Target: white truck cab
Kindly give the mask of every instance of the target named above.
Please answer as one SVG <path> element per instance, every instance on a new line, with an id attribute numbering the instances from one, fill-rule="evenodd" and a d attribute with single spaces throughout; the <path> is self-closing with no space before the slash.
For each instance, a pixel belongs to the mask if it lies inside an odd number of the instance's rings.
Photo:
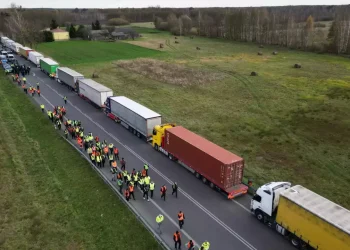
<path id="1" fill-rule="evenodd" d="M 265 219 L 269 219 L 273 216 L 277 209 L 279 203 L 280 193 L 285 190 L 291 187 L 291 182 L 270 182 L 258 188 L 256 192 L 251 201 L 250 209 L 252 213 L 256 216 L 259 221 L 264 221 Z"/>

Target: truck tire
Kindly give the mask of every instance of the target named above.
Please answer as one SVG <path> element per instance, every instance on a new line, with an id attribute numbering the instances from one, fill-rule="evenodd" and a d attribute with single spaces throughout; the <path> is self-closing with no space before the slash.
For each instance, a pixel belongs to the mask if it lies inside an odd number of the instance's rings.
<path id="1" fill-rule="evenodd" d="M 195 174 L 196 178 L 200 179 L 201 177 L 201 175 L 197 172 L 195 172 Z"/>
<path id="2" fill-rule="evenodd" d="M 264 220 L 264 216 L 262 212 L 258 210 L 256 210 L 255 213 L 255 215 L 258 220 L 258 221 L 263 222 Z"/>
<path id="3" fill-rule="evenodd" d="M 209 186 L 213 189 L 215 189 L 215 185 L 214 184 L 210 182 Z"/>
<path id="4" fill-rule="evenodd" d="M 292 235 L 290 239 L 291 242 L 294 247 L 299 249 L 301 244 L 300 239 L 297 237 L 293 235 Z"/>
<path id="5" fill-rule="evenodd" d="M 159 149 L 157 144 L 154 144 L 154 148 L 157 152 Z"/>
<path id="6" fill-rule="evenodd" d="M 133 130 L 133 134 L 136 135 L 137 135 L 137 132 L 134 128 Z"/>
<path id="7" fill-rule="evenodd" d="M 169 153 L 168 156 L 168 158 L 172 161 L 174 161 L 175 160 L 173 155 Z"/>
<path id="8" fill-rule="evenodd" d="M 205 185 L 207 183 L 207 179 L 204 177 L 202 177 L 202 181 Z"/>
<path id="9" fill-rule="evenodd" d="M 137 133 L 137 137 L 140 138 L 141 138 L 141 135 L 138 131 Z"/>

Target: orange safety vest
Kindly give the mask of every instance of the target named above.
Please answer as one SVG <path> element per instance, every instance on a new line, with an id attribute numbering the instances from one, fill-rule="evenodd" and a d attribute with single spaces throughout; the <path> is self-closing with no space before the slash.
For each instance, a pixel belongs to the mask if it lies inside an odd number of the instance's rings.
<path id="1" fill-rule="evenodd" d="M 194 245 L 193 241 L 191 242 L 192 241 L 188 242 L 187 247 L 189 249 L 191 248 L 189 247 L 194 247 Z"/>
<path id="2" fill-rule="evenodd" d="M 38 88 L 37 93 L 40 94 L 40 90 Z"/>
<path id="3" fill-rule="evenodd" d="M 129 186 L 130 192 L 133 192 L 134 191 L 134 187 L 131 185 Z"/>
<path id="4" fill-rule="evenodd" d="M 99 141 L 99 137 L 97 135 L 95 138 L 96 143 L 97 142 Z"/>
<path id="5" fill-rule="evenodd" d="M 175 232 L 174 234 L 174 240 L 175 242 L 179 241 L 181 237 L 180 233 L 176 234 Z"/>
<path id="6" fill-rule="evenodd" d="M 122 176 L 120 172 L 119 172 L 117 176 L 118 179 L 122 179 Z"/>
<path id="7" fill-rule="evenodd" d="M 114 154 L 118 154 L 118 149 L 116 148 L 114 148 Z"/>
<path id="8" fill-rule="evenodd" d="M 106 145 L 106 148 L 105 146 L 103 150 L 106 155 L 108 152 L 108 147 Z"/>
<path id="9" fill-rule="evenodd" d="M 184 214 L 182 213 L 178 213 L 178 217 L 179 221 L 180 221 L 184 220 Z"/>
<path id="10" fill-rule="evenodd" d="M 164 187 L 163 185 L 161 188 L 161 193 L 165 193 L 166 189 L 165 185 Z"/>
<path id="11" fill-rule="evenodd" d="M 142 171 L 142 176 L 145 177 L 146 175 L 146 170 L 144 168 Z"/>
<path id="12" fill-rule="evenodd" d="M 112 167 L 115 168 L 117 167 L 117 165 L 116 161 L 113 161 L 112 163 Z"/>

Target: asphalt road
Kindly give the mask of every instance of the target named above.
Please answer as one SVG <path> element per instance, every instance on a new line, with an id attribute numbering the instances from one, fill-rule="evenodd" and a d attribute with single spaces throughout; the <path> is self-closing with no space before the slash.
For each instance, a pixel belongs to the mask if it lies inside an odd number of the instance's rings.
<path id="1" fill-rule="evenodd" d="M 173 233 L 178 229 L 177 214 L 181 209 L 186 217 L 184 226 L 181 231 L 183 249 L 190 238 L 198 245 L 207 239 L 211 244 L 211 249 L 266 250 L 290 250 L 294 249 L 283 237 L 273 230 L 258 222 L 249 212 L 250 196 L 242 196 L 233 201 L 228 201 L 226 197 L 215 191 L 197 179 L 187 170 L 177 163 L 171 161 L 164 155 L 154 150 L 150 145 L 136 137 L 123 127 L 110 119 L 102 112 L 83 100 L 65 86 L 51 79 L 29 62 L 18 57 L 19 63 L 32 66 L 31 75 L 26 77 L 28 82 L 34 86 L 39 82 L 42 97 L 34 96 L 35 101 L 38 105 L 42 103 L 48 108 L 52 109 L 52 105 L 64 105 L 63 96 L 67 96 L 68 102 L 65 106 L 67 110 L 67 118 L 81 120 L 86 132 L 92 132 L 94 136 L 99 136 L 101 140 L 105 139 L 117 146 L 120 152 L 120 156 L 125 158 L 127 170 L 142 169 L 145 162 L 150 165 L 149 174 L 156 184 L 155 197 L 149 202 L 143 199 L 140 191 L 136 191 L 136 199 L 129 202 L 141 215 L 153 229 L 157 228 L 155 221 L 156 216 L 161 213 L 165 216 L 160 237 L 169 247 L 174 248 L 172 237 Z M 178 198 L 171 196 L 171 181 L 176 181 L 179 186 Z M 161 200 L 159 189 L 164 183 L 168 188 L 166 201 Z M 100 171 L 112 183 L 110 170 L 107 166 Z"/>

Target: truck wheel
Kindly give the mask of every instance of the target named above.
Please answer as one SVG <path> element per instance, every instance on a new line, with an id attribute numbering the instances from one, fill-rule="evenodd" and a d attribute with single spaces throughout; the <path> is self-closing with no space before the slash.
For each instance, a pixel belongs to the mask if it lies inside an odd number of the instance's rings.
<path id="1" fill-rule="evenodd" d="M 202 177 L 202 181 L 205 185 L 207 183 L 207 179 L 204 177 Z"/>
<path id="2" fill-rule="evenodd" d="M 156 144 L 154 144 L 154 148 L 157 152 L 159 150 L 158 147 L 158 145 Z"/>
<path id="3" fill-rule="evenodd" d="M 195 172 L 195 174 L 196 178 L 200 179 L 201 175 L 199 173 Z"/>
<path id="4" fill-rule="evenodd" d="M 168 157 L 172 162 L 174 160 L 174 156 L 173 158 L 172 153 L 171 155 L 169 152 Z"/>
<path id="5" fill-rule="evenodd" d="M 215 188 L 215 185 L 214 184 L 210 182 L 209 186 L 213 189 Z"/>
<path id="6" fill-rule="evenodd" d="M 294 247 L 299 248 L 300 246 L 300 239 L 293 235 L 291 238 L 291 242 Z"/>
<path id="7" fill-rule="evenodd" d="M 256 210 L 255 215 L 258 220 L 258 221 L 263 222 L 264 218 L 263 214 L 261 213 L 263 212 L 257 211 Z"/>
<path id="8" fill-rule="evenodd" d="M 140 138 L 141 138 L 141 135 L 138 131 L 137 133 L 137 137 Z"/>
<path id="9" fill-rule="evenodd" d="M 133 134 L 136 135 L 137 133 L 137 132 L 134 128 L 133 130 Z"/>

